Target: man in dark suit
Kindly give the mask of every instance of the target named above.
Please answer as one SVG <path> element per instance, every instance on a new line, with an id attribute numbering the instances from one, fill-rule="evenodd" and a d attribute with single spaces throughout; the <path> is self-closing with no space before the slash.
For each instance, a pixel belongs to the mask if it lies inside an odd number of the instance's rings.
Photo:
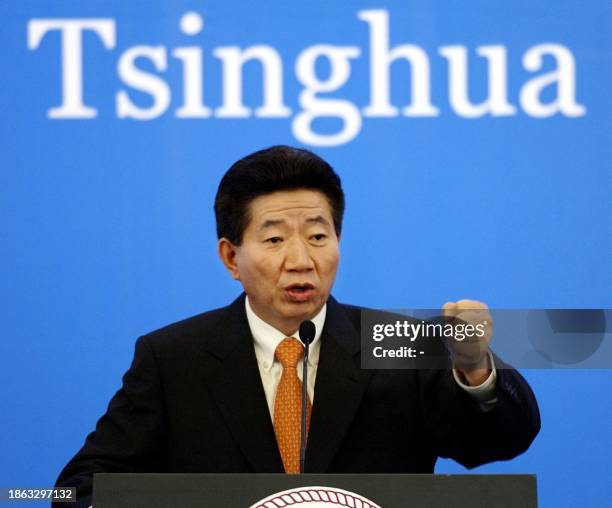
<path id="1" fill-rule="evenodd" d="M 296 398 L 301 382 L 301 347 L 296 339 L 302 321 L 313 320 L 316 331 L 308 364 L 309 426 L 305 471 L 315 473 L 432 473 L 437 457 L 451 457 L 468 467 L 513 457 L 527 449 L 540 428 L 539 411 L 534 397 L 524 378 L 487 352 L 490 329 L 478 347 L 458 364 L 457 356 L 450 358 L 448 368 L 435 370 L 361 370 L 360 365 L 361 308 L 339 304 L 330 294 L 337 270 L 344 197 L 338 176 L 327 163 L 309 151 L 280 146 L 251 154 L 233 165 L 221 181 L 215 202 L 219 256 L 233 278 L 241 282 L 245 293 L 227 307 L 208 312 L 143 336 L 137 341 L 134 359 L 107 411 L 81 449 L 60 474 L 57 486 L 77 486 L 77 496 L 85 505 L 90 501 L 92 477 L 95 472 L 297 472 L 295 439 L 301 410 Z M 445 304 L 445 314 L 465 318 L 467 308 L 488 312 L 482 303 L 466 300 Z M 292 360 L 285 360 L 284 349 L 289 349 Z"/>

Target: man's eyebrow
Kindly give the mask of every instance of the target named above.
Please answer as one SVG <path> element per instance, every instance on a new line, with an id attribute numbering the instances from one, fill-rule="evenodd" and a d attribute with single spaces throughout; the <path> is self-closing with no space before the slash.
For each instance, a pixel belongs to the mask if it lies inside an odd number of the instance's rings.
<path id="1" fill-rule="evenodd" d="M 269 228 L 286 224 L 286 221 L 283 219 L 267 219 L 258 228 L 260 231 Z M 310 217 L 306 219 L 306 223 L 311 224 L 322 224 L 328 226 L 330 225 L 329 221 L 325 217 L 318 215 L 319 216 Z"/>
<path id="2" fill-rule="evenodd" d="M 306 221 L 308 223 L 316 223 L 325 225 L 329 225 L 330 224 L 328 220 L 319 214 L 318 216 L 308 218 Z"/>
<path id="3" fill-rule="evenodd" d="M 262 223 L 259 228 L 259 230 L 263 230 L 268 228 L 285 224 L 285 220 L 281 219 L 268 219 Z"/>

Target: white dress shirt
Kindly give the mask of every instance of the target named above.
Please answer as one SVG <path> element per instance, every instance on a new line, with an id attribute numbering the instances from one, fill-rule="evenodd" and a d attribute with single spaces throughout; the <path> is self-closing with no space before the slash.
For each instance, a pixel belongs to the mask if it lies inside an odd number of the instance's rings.
<path id="1" fill-rule="evenodd" d="M 274 404 L 277 387 L 280 380 L 283 368 L 281 363 L 275 359 L 275 350 L 279 343 L 287 337 L 286 335 L 261 319 L 252 309 L 247 296 L 245 303 L 248 322 L 254 341 L 255 353 L 270 414 L 273 420 L 274 414 Z M 314 404 L 314 389 L 321 344 L 320 340 L 326 315 L 326 305 L 324 305 L 320 312 L 311 320 L 315 326 L 316 334 L 309 347 L 308 372 L 308 384 L 307 389 L 310 400 Z M 297 366 L 297 377 L 302 381 L 303 360 L 300 359 Z M 297 330 L 289 336 L 299 338 L 299 331 Z"/>
<path id="2" fill-rule="evenodd" d="M 247 318 L 251 333 L 254 339 L 254 348 L 260 374 L 271 418 L 274 419 L 274 403 L 277 387 L 280 380 L 283 368 L 280 362 L 275 360 L 275 350 L 279 343 L 287 337 L 286 335 L 261 319 L 252 309 L 247 295 L 245 303 Z M 491 375 L 480 386 L 470 386 L 463 383 L 455 369 L 453 375 L 458 385 L 477 401 L 481 410 L 486 411 L 491 409 L 496 401 L 495 392 L 497 375 L 492 355 L 488 353 L 491 366 Z M 320 339 L 325 321 L 326 313 L 326 305 L 324 305 L 317 315 L 311 320 L 315 326 L 316 334 L 309 348 L 308 371 L 308 384 L 307 389 L 310 400 L 314 405 L 314 390 L 321 343 Z M 302 381 L 303 360 L 299 360 L 297 367 L 298 378 Z M 299 331 L 297 330 L 289 336 L 299 338 Z"/>

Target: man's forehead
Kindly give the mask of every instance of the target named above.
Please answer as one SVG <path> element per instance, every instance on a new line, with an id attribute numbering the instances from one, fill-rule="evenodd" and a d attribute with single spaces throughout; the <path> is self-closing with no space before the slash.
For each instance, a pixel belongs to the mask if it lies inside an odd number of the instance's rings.
<path id="1" fill-rule="evenodd" d="M 251 222 L 259 228 L 264 222 L 283 222 L 290 219 L 299 219 L 310 222 L 329 222 L 331 218 L 331 207 L 325 195 L 319 191 L 299 190 L 297 191 L 284 191 L 263 195 L 256 198 L 251 202 L 249 207 Z"/>

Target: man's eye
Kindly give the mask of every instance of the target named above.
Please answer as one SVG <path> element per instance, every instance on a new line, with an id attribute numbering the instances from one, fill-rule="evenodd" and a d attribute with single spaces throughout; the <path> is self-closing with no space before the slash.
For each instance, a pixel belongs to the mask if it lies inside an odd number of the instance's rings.
<path id="1" fill-rule="evenodd" d="M 327 235 L 325 234 L 315 234 L 314 236 L 313 234 L 311 238 L 316 241 L 322 241 L 327 238 Z"/>
<path id="2" fill-rule="evenodd" d="M 273 237 L 266 239 L 265 242 L 273 244 L 276 244 L 282 242 L 282 238 L 280 237 Z"/>

